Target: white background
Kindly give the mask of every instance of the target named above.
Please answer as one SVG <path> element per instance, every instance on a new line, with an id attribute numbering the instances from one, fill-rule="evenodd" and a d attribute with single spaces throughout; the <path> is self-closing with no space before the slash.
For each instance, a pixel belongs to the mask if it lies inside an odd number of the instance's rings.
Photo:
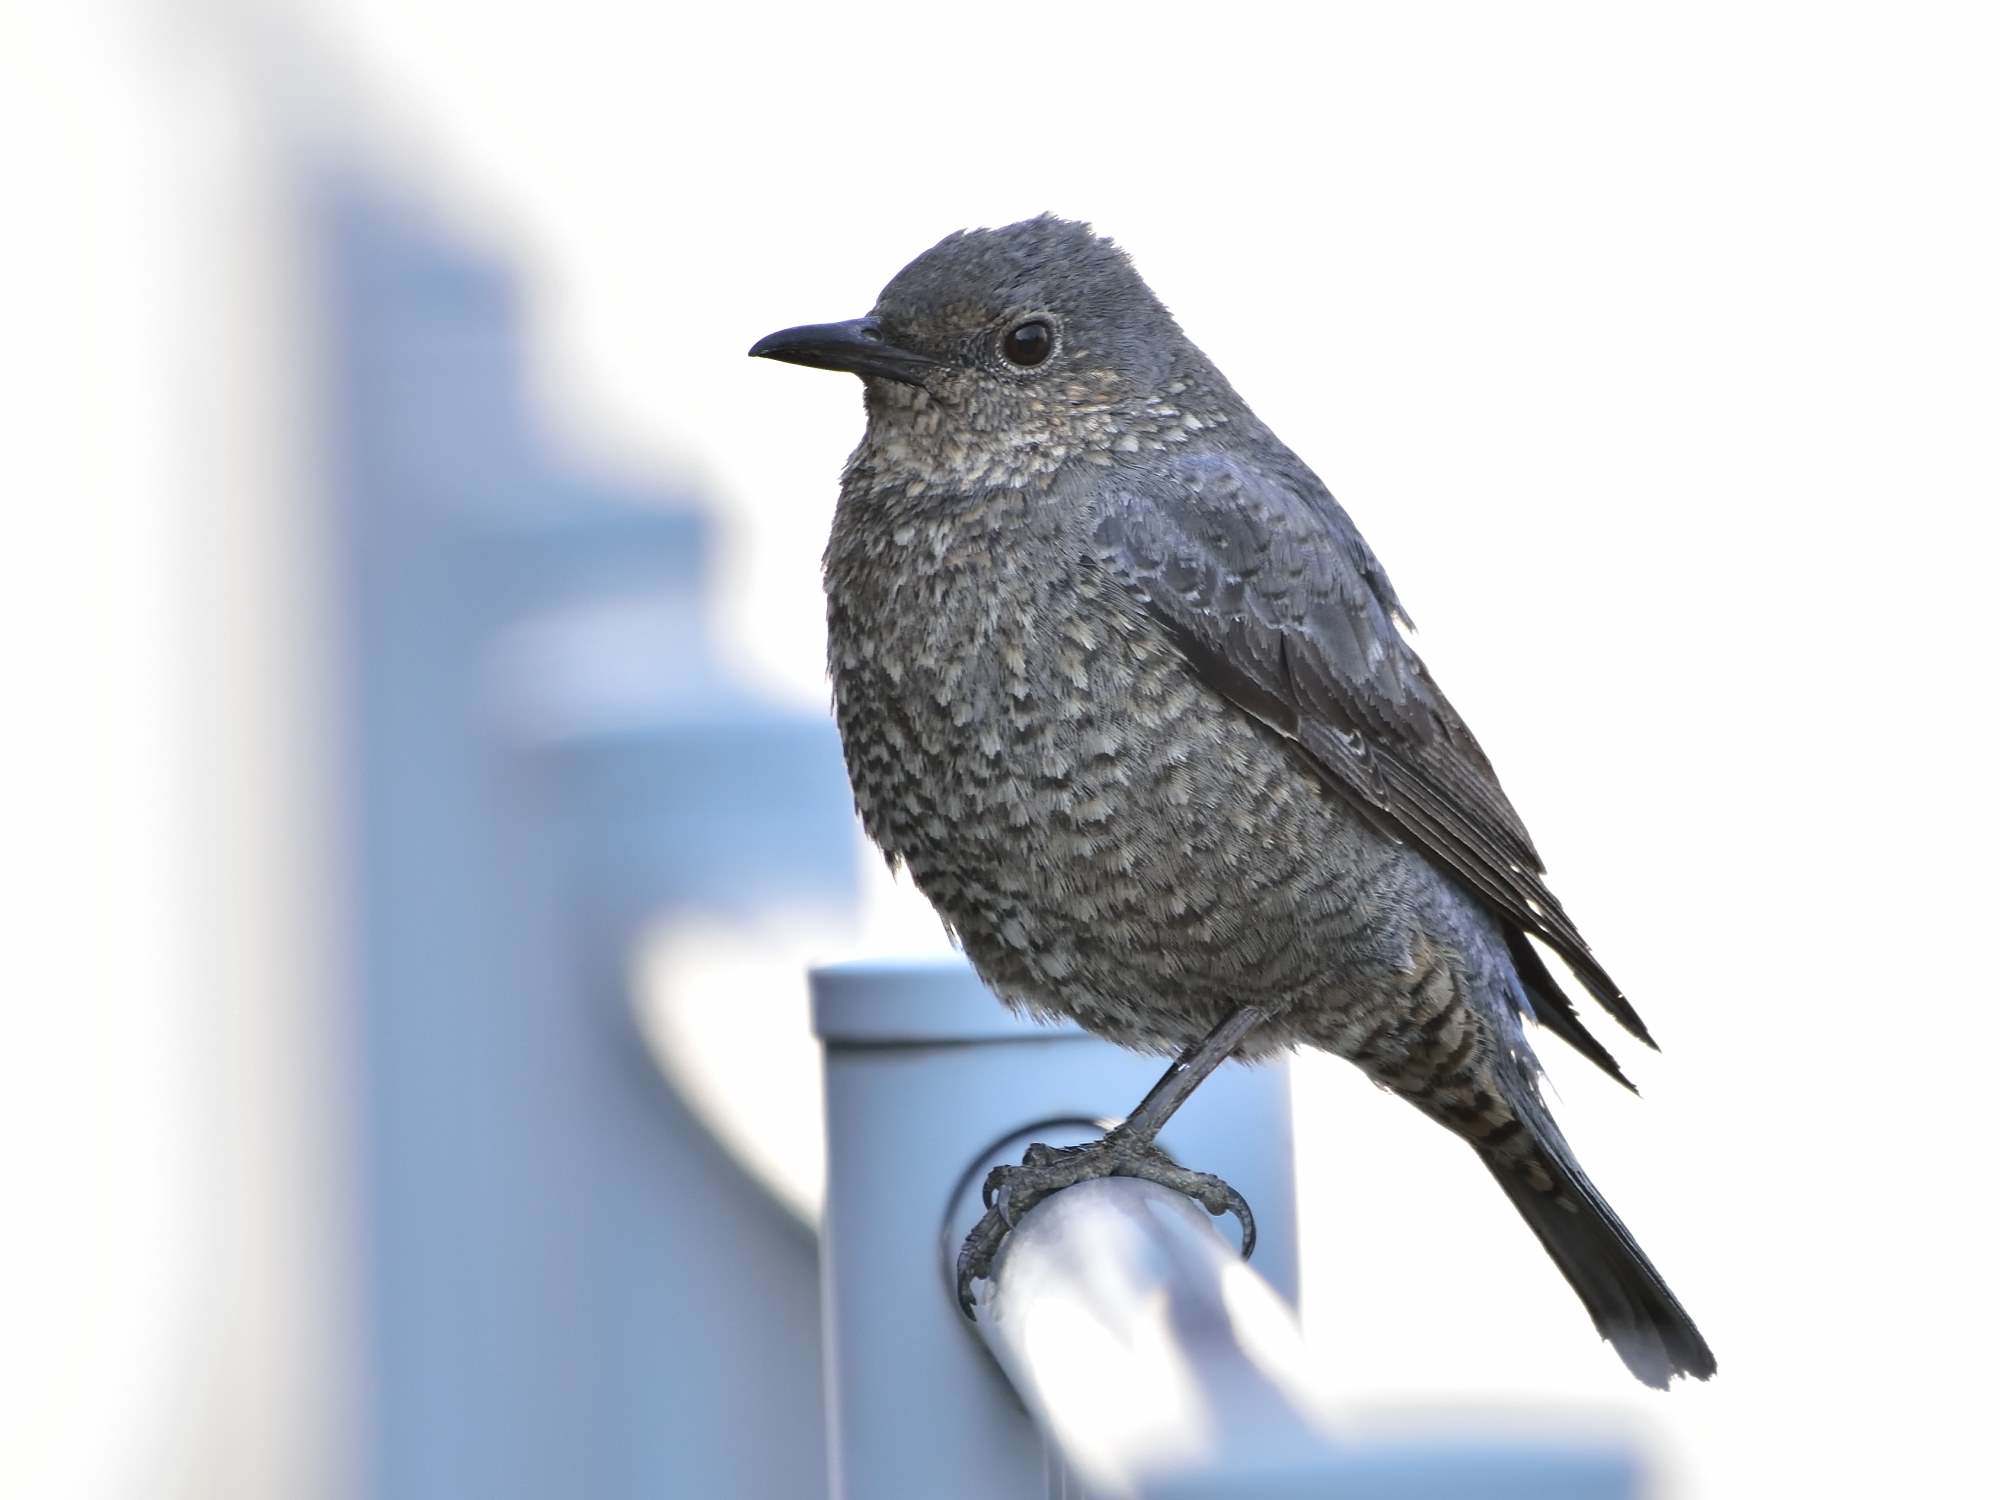
<path id="1" fill-rule="evenodd" d="M 1992 829 L 1988 567 L 1996 478 L 1996 35 L 1984 8 L 1733 5 L 1035 8 L 733 8 L 728 17 L 588 0 L 557 7 L 325 0 L 310 6 L 52 6 L 0 18 L 0 115 L 34 209 L 0 276 L 13 342 L 6 469 L 17 536 L 6 594 L 9 697 L 32 723 L 9 736 L 8 1040 L 1 1163 L 34 1229 L 8 1245 L 0 1489 L 48 1496 L 98 1494 L 182 1429 L 174 1351 L 200 1317 L 195 1158 L 214 1138 L 189 1037 L 203 1003 L 175 916 L 198 840 L 161 778 L 194 736 L 163 600 L 187 584 L 176 509 L 205 470 L 176 427 L 162 348 L 186 337 L 182 297 L 238 298 L 205 281 L 202 160 L 229 131 L 207 77 L 279 51 L 315 76 L 461 224 L 531 266 L 538 396 L 567 441 L 598 463 L 696 480 L 725 514 L 729 585 L 719 625 L 738 666 L 800 705 L 823 704 L 816 564 L 840 463 L 860 430 L 853 383 L 741 357 L 770 328 L 858 314 L 899 265 L 951 229 L 1057 210 L 1115 234 L 1191 333 L 1356 515 L 1420 625 L 1419 647 L 1491 752 L 1574 913 L 1666 1048 L 1620 1047 L 1646 1096 L 1634 1102 L 1562 1054 L 1548 1057 L 1571 1140 L 1701 1323 L 1722 1363 L 1713 1384 L 1660 1396 L 1631 1385 L 1469 1154 L 1333 1063 L 1298 1071 L 1309 1327 L 1358 1418 L 1385 1427 L 1446 1405 L 1494 1427 L 1562 1420 L 1639 1438 L 1672 1495 L 1963 1493 L 1986 1481 L 1978 1424 L 1991 1404 Z M 870 941 L 930 941 L 930 921 L 908 893 L 878 892 Z M 276 1301 L 301 1295 L 284 1234 L 237 1247 Z M 770 1155 L 810 1159 L 809 1111 Z"/>

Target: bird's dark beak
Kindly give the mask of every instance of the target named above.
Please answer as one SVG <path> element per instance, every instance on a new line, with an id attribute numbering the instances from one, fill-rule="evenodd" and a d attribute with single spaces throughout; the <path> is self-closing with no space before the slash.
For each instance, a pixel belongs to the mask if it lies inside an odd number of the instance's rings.
<path id="1" fill-rule="evenodd" d="M 750 357 L 762 357 L 810 367 L 877 376 L 915 386 L 925 371 L 938 367 L 939 361 L 888 342 L 876 318 L 865 317 L 843 322 L 800 326 L 775 332 L 759 340 L 749 351 Z"/>

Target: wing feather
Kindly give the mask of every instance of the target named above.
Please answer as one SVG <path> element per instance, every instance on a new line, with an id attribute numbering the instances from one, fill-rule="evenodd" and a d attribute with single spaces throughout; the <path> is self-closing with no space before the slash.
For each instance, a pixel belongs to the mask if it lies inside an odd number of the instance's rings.
<path id="1" fill-rule="evenodd" d="M 1527 933 L 1548 944 L 1619 1023 L 1651 1045 L 1645 1026 L 1542 879 L 1544 864 L 1482 750 L 1397 626 L 1408 622 L 1383 570 L 1345 513 L 1311 474 L 1294 460 L 1274 476 L 1208 451 L 1134 473 L 1103 503 L 1095 531 L 1099 561 L 1134 592 L 1169 631 L 1198 673 L 1225 697 L 1301 747 L 1323 777 L 1386 834 L 1421 847 L 1512 928 L 1523 950 Z M 1538 1016 L 1623 1082 L 1614 1061 L 1586 1032 L 1543 968 L 1523 976 Z"/>

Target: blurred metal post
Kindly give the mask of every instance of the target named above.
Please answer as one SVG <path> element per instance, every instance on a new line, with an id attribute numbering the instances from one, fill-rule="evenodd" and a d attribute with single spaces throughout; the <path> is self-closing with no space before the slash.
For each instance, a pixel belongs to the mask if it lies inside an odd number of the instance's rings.
<path id="1" fill-rule="evenodd" d="M 524 361 L 519 288 L 505 260 L 474 247 L 359 165 L 307 159 L 298 184 L 324 285 L 328 539 L 340 582 L 344 827 L 366 1285 L 363 1491 L 375 1500 L 572 1495 L 611 1500 L 678 1494 L 809 1500 L 823 1492 L 814 1249 L 809 1234 L 736 1165 L 662 1078 L 633 1016 L 631 970 L 636 937 L 652 919 L 851 899 L 857 843 L 832 725 L 764 702 L 732 680 L 705 636 L 713 524 L 684 499 L 592 472 L 544 441 Z"/>

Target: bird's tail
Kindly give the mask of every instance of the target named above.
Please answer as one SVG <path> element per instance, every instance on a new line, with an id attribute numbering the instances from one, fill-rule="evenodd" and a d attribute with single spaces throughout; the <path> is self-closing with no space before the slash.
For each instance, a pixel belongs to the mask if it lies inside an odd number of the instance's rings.
<path id="1" fill-rule="evenodd" d="M 1610 1342 L 1636 1378 L 1662 1390 L 1676 1374 L 1705 1380 L 1716 1372 L 1716 1360 L 1699 1331 L 1629 1232 L 1579 1167 L 1553 1123 L 1545 1117 L 1522 1121 L 1530 1127 L 1509 1151 L 1480 1151 L 1483 1160 L 1583 1302 L 1601 1336 Z"/>

